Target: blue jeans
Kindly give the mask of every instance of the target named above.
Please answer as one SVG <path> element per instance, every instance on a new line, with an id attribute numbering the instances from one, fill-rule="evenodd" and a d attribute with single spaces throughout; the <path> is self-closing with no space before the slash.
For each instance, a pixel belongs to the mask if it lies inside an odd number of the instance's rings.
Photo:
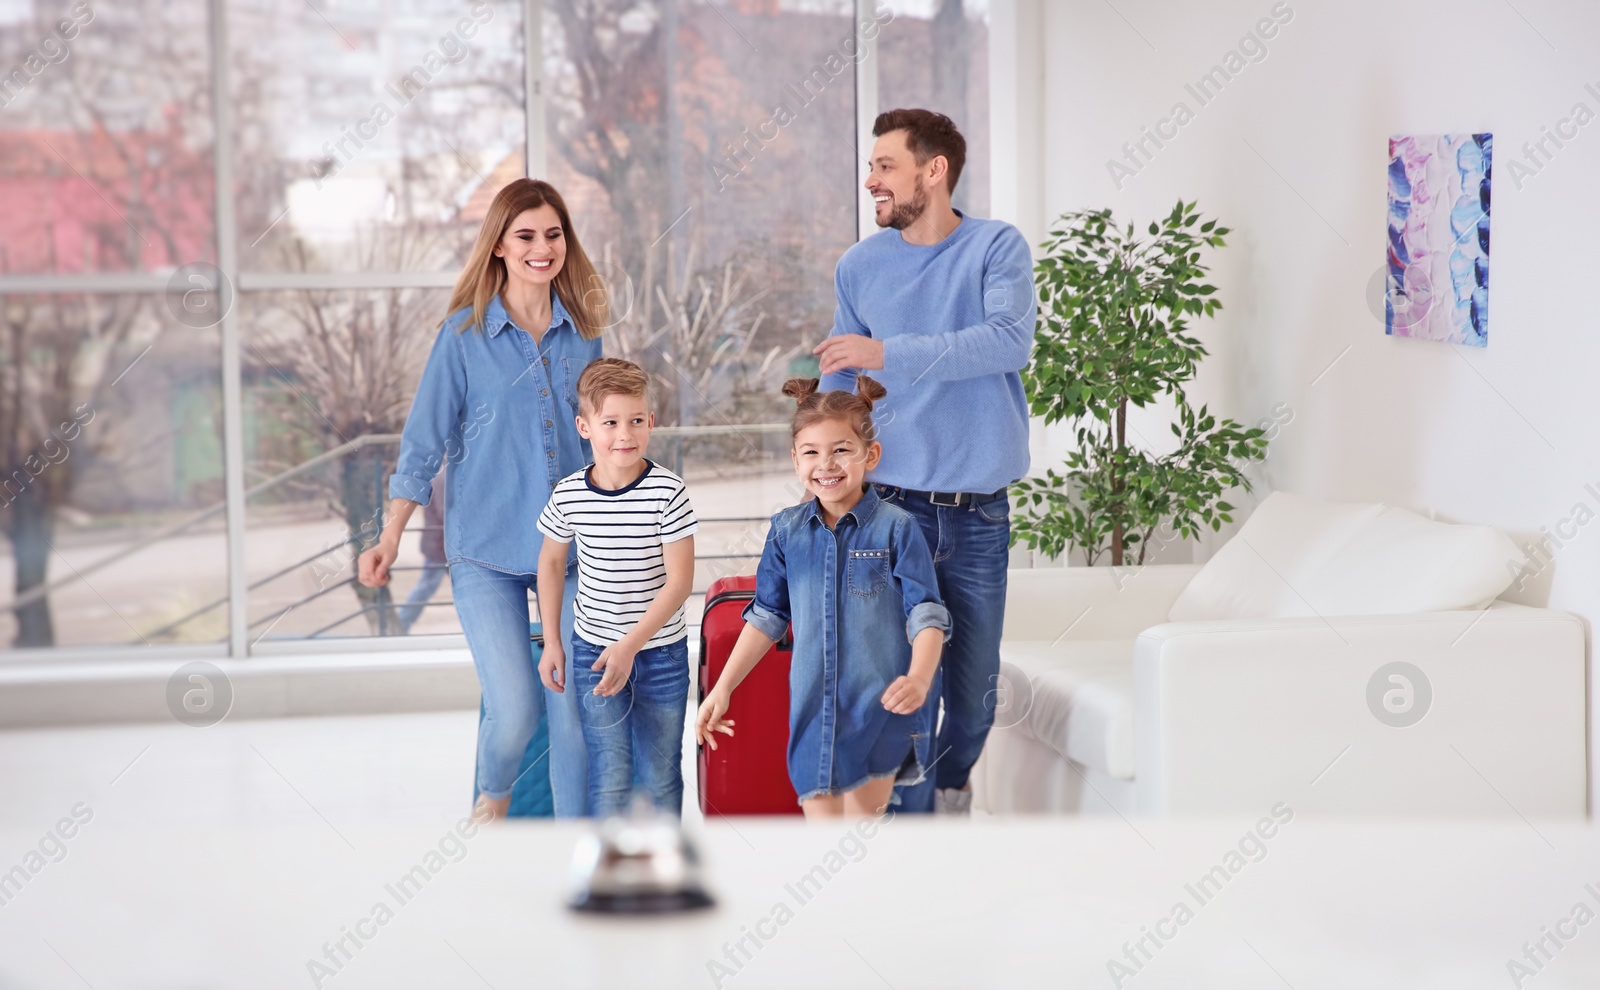
<path id="1" fill-rule="evenodd" d="M 442 561 L 427 559 L 419 575 L 417 583 L 410 592 L 405 602 L 396 612 L 404 632 L 408 634 L 411 627 L 420 616 L 424 606 L 433 598 L 447 571 L 447 565 Z"/>
<path id="2" fill-rule="evenodd" d="M 567 691 L 557 694 L 541 687 L 529 646 L 529 611 L 527 593 L 536 587 L 536 575 L 511 574 L 468 561 L 457 561 L 449 566 L 456 611 L 469 644 L 482 689 L 485 714 L 478 739 L 478 789 L 483 796 L 498 799 L 509 795 L 521 760 L 536 729 L 541 711 L 548 712 L 551 744 L 549 767 L 556 817 L 583 817 L 586 813 L 587 760 L 570 665 L 566 674 Z M 561 618 L 561 636 L 571 636 L 577 580 L 570 570 L 565 579 Z"/>
<path id="3" fill-rule="evenodd" d="M 993 723 L 1000 660 L 999 649 L 1005 606 L 1009 552 L 1009 498 L 958 507 L 933 505 L 926 500 L 907 496 L 895 487 L 878 485 L 880 496 L 914 515 L 934 556 L 935 572 L 943 602 L 951 616 L 951 636 L 944 649 L 932 696 L 942 699 L 943 713 L 932 751 L 933 771 L 921 784 L 897 789 L 902 811 L 932 811 L 935 788 L 964 788 Z"/>
<path id="4" fill-rule="evenodd" d="M 583 737 L 588 753 L 588 793 L 590 813 L 598 818 L 627 812 L 635 778 L 657 809 L 681 817 L 683 787 L 682 742 L 686 728 L 689 681 L 687 639 L 637 652 L 630 676 L 620 692 L 607 698 L 593 694 L 605 671 L 590 670 L 604 649 L 574 635 L 571 640 L 572 689 L 578 690 Z"/>

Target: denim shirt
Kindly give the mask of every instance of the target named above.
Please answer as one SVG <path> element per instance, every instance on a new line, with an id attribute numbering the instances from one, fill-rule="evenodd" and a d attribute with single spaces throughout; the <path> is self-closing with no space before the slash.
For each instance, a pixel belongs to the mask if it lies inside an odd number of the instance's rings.
<path id="1" fill-rule="evenodd" d="M 829 529 L 814 498 L 775 514 L 757 571 L 757 593 L 744 612 L 744 620 L 775 641 L 793 624 L 788 765 L 799 798 L 845 790 L 897 768 L 907 749 L 886 755 L 873 749 L 881 737 L 907 739 L 916 759 L 916 776 L 926 767 L 933 703 L 910 715 L 893 715 L 882 706 L 881 695 L 894 679 L 910 671 L 911 642 L 924 628 L 939 628 L 948 641 L 951 619 L 940 598 L 931 554 L 916 520 L 905 509 L 883 501 L 869 484 L 858 504 Z"/>
<path id="2" fill-rule="evenodd" d="M 601 356 L 601 339 L 583 339 L 559 298 L 553 293 L 550 325 L 537 346 L 529 333 L 512 323 L 498 295 L 487 305 L 483 331 L 472 328 L 470 305 L 450 315 L 437 335 L 403 431 L 398 463 L 389 480 L 389 495 L 428 505 L 432 479 L 447 457 L 445 543 L 447 561 L 465 560 L 512 574 L 536 574 L 542 538 L 535 524 L 557 482 L 589 463 L 589 444 L 577 435 L 577 379 L 587 364 Z"/>

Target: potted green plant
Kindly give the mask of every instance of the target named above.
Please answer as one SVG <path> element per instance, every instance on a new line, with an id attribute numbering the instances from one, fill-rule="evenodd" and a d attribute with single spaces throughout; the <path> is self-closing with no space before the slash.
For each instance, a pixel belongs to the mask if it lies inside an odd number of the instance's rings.
<path id="1" fill-rule="evenodd" d="M 1112 565 L 1143 564 L 1158 528 L 1188 539 L 1231 520 L 1232 506 L 1222 498 L 1232 487 L 1251 488 L 1242 466 L 1266 455 L 1265 433 L 1190 407 L 1183 389 L 1208 351 L 1190 333 L 1190 319 L 1209 317 L 1222 307 L 1201 263 L 1202 248 L 1223 247 L 1228 229 L 1198 215 L 1195 203 L 1179 202 L 1164 219 L 1149 224 L 1148 239 L 1113 221 L 1110 209 L 1064 213 L 1051 232 L 1035 270 L 1041 312 L 1034 351 L 1023 376 L 1032 412 L 1047 424 L 1066 421 L 1076 424 L 1076 445 L 1063 466 L 1012 486 L 1018 511 L 1013 522 L 1013 540 L 1054 558 L 1074 549 L 1092 566 L 1108 554 Z M 1161 454 L 1127 442 L 1129 405 L 1143 407 L 1165 395 L 1175 403 L 1177 448 Z"/>

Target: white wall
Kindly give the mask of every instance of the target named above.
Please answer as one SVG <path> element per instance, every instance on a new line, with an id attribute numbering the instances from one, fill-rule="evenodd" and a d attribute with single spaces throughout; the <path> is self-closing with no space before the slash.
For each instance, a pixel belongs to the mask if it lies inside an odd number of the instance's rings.
<path id="1" fill-rule="evenodd" d="M 1583 103 L 1600 118 L 1600 65 L 1600 8 L 1576 0 L 1499 3 L 1291 0 L 1264 59 L 1247 65 L 1204 107 L 1186 90 L 1274 8 L 1274 0 L 1223 0 L 1202 5 L 1178 0 L 1044 0 L 1043 217 L 1022 220 L 1045 223 L 1065 210 L 1106 206 L 1142 223 L 1190 198 L 1236 231 L 1215 258 L 1214 278 L 1226 309 L 1199 334 L 1213 351 L 1190 395 L 1242 421 L 1259 421 L 1281 402 L 1293 411 L 1261 471 L 1266 487 L 1338 499 L 1389 501 L 1446 519 L 1490 523 L 1525 541 L 1572 515 L 1581 503 L 1600 514 L 1600 465 L 1594 431 L 1600 399 L 1600 319 L 1594 297 L 1600 279 L 1600 119 L 1589 123 L 1518 189 L 1510 165 L 1527 159 L 1521 147 Z M 1387 138 L 1392 133 L 1493 132 L 1495 140 L 1488 348 L 1482 350 L 1385 336 L 1380 296 L 1373 312 L 1368 291 L 1384 260 Z M 1600 617 L 1600 526 L 1583 526 L 1518 598 Z M 1105 164 L 1182 101 L 1195 117 L 1118 190 Z M 1059 458 L 1067 436 L 1052 430 L 1045 453 Z M 1159 423 L 1145 421 L 1145 435 L 1160 436 Z"/>

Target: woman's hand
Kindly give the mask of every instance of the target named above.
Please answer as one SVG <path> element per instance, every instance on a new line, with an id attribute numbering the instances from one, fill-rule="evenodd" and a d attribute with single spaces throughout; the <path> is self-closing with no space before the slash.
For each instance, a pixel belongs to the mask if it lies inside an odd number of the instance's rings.
<path id="1" fill-rule="evenodd" d="M 363 552 L 358 559 L 358 579 L 364 587 L 383 587 L 389 583 L 389 570 L 397 558 L 400 539 L 409 519 L 419 503 L 401 498 L 394 498 L 390 501 L 384 525 L 376 545 Z"/>
<path id="2" fill-rule="evenodd" d="M 563 650 L 559 643 L 547 641 L 543 648 L 537 670 L 542 684 L 547 688 L 557 693 L 564 693 L 565 658 Z"/>
<path id="3" fill-rule="evenodd" d="M 721 732 L 731 737 L 734 733 L 734 722 L 723 718 L 728 708 L 729 702 L 728 695 L 714 688 L 708 695 L 699 710 L 695 729 L 697 742 L 702 745 L 708 745 L 714 750 L 718 748 L 713 733 Z"/>
<path id="4" fill-rule="evenodd" d="M 895 714 L 911 714 L 920 709 L 924 703 L 931 688 L 931 682 L 911 675 L 902 675 L 890 684 L 882 696 L 882 703 L 887 710 Z"/>
<path id="5" fill-rule="evenodd" d="M 362 553 L 359 559 L 358 574 L 360 583 L 367 587 L 383 587 L 389 582 L 389 570 L 398 556 L 398 543 L 380 539 L 376 545 Z"/>

